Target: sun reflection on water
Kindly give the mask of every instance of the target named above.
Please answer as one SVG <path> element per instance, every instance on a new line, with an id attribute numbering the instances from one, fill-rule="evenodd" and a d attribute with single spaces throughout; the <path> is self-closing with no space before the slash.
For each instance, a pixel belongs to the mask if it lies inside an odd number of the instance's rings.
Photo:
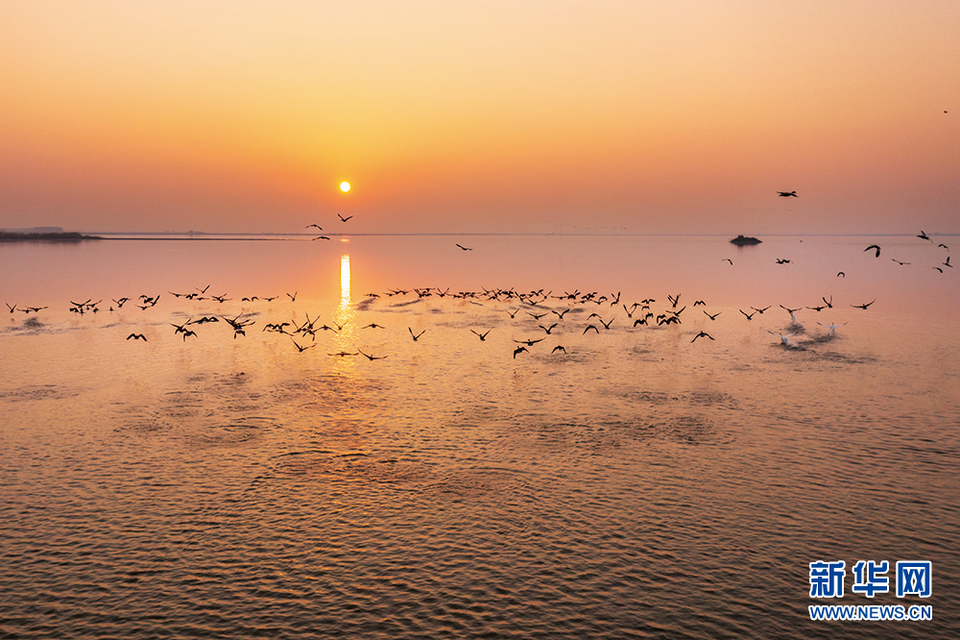
<path id="1" fill-rule="evenodd" d="M 340 262 L 340 302 L 335 313 L 335 320 L 338 330 L 336 343 L 338 353 L 342 354 L 356 352 L 355 327 L 356 314 L 351 305 L 351 263 L 349 254 L 342 254 Z M 353 357 L 341 356 L 336 358 L 336 370 L 339 374 L 354 370 Z"/>
<path id="2" fill-rule="evenodd" d="M 341 291 L 340 302 L 340 308 L 349 307 L 351 295 L 351 279 L 350 254 L 342 254 L 340 264 L 340 287 Z"/>

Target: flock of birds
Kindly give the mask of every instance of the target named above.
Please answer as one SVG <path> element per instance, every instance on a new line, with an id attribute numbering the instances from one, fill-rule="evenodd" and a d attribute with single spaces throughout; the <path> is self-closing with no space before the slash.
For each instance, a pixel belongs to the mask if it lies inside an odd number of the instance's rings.
<path id="1" fill-rule="evenodd" d="M 943 274 L 943 266 L 950 268 L 954 267 L 950 262 L 949 246 L 943 243 L 939 243 L 937 247 L 943 249 L 947 252 L 944 262 L 939 266 L 934 265 L 932 268 Z M 876 244 L 871 244 L 863 250 L 866 251 L 875 251 L 875 258 L 879 258 L 881 254 L 881 247 Z M 916 237 L 927 241 L 932 244 L 933 240 L 922 230 Z M 901 266 L 911 265 L 910 262 L 903 261 L 896 258 L 891 258 L 891 260 Z M 839 272 L 837 277 L 845 275 L 843 272 Z"/>
<path id="2" fill-rule="evenodd" d="M 382 294 L 368 293 L 356 307 L 367 312 L 381 299 L 397 298 L 399 304 L 390 303 L 390 309 L 431 298 L 464 300 L 487 308 L 494 313 L 505 313 L 513 325 L 512 330 L 528 334 L 511 338 L 513 359 L 554 337 L 550 354 L 567 354 L 567 347 L 559 342 L 559 337 L 597 335 L 611 330 L 614 325 L 630 330 L 681 325 L 692 309 L 702 306 L 702 322 L 716 321 L 723 310 L 708 311 L 705 301 L 698 299 L 689 304 L 681 304 L 682 294 L 667 295 L 667 303 L 658 307 L 655 299 L 647 298 L 629 303 L 622 301 L 620 292 L 605 294 L 598 292 L 564 291 L 559 294 L 541 289 L 527 292 L 501 288 L 453 292 L 448 288 L 427 287 L 408 289 L 390 289 Z M 324 333 L 338 334 L 344 331 L 345 324 L 320 322 L 319 318 L 304 312 L 301 320 L 294 315 L 262 324 L 260 331 L 286 336 L 299 354 L 318 346 L 317 337 Z M 185 342 L 199 337 L 196 329 L 205 324 L 221 324 L 229 327 L 234 339 L 245 336 L 261 313 L 241 311 L 237 313 L 200 313 L 181 322 L 168 322 L 173 333 Z M 167 292 L 174 298 L 199 303 L 224 304 L 235 300 L 225 295 L 210 293 L 208 285 L 190 292 Z M 157 306 L 162 296 L 142 294 L 136 298 L 124 297 L 112 299 L 106 313 L 118 312 L 129 303 L 145 312 Z M 789 328 L 802 333 L 802 326 L 795 315 L 803 308 L 818 312 L 834 308 L 833 297 L 822 297 L 823 304 L 795 308 L 779 305 L 790 317 Z M 89 299 L 82 302 L 70 301 L 69 311 L 80 316 L 100 313 L 103 300 L 93 301 Z M 358 348 L 353 351 L 339 351 L 328 354 L 337 357 L 360 356 L 372 361 L 388 357 Z M 470 327 L 468 331 L 483 343 L 501 322 L 491 326 Z M 772 305 L 738 310 L 748 321 L 768 311 Z M 249 296 L 239 299 L 243 303 L 270 303 L 281 296 Z M 406 326 L 407 332 L 414 343 L 422 340 L 428 329 Z M 9 312 L 37 313 L 47 307 L 23 307 L 7 303 Z M 708 332 L 698 328 L 689 342 L 717 339 Z M 142 330 L 128 333 L 126 340 L 148 342 L 147 334 Z M 385 330 L 385 326 L 373 321 L 359 326 L 359 330 Z M 780 334 L 770 331 L 787 347 L 797 347 L 787 339 L 795 333 Z M 842 324 L 818 324 L 833 334 Z M 297 301 L 297 292 L 284 294 L 291 304 Z M 867 310 L 875 301 L 852 305 Z M 573 317 L 584 319 L 571 327 Z"/>
<path id="3" fill-rule="evenodd" d="M 555 338 L 550 354 L 567 354 L 567 347 L 558 342 L 559 335 L 569 335 L 567 314 L 580 315 L 584 308 L 596 307 L 572 333 L 582 336 L 610 331 L 614 323 L 632 330 L 644 327 L 662 327 L 682 324 L 688 304 L 680 304 L 681 294 L 667 296 L 668 305 L 655 309 L 656 299 L 649 298 L 629 303 L 621 302 L 621 292 L 605 295 L 598 292 L 565 291 L 561 294 L 540 290 L 519 293 L 516 289 L 486 289 L 451 293 L 449 289 L 428 287 L 403 290 L 391 289 L 382 294 L 370 293 L 357 307 L 367 310 L 380 298 L 414 295 L 419 299 L 448 297 L 467 300 L 483 306 L 497 302 L 512 320 L 532 318 L 522 329 L 536 333 L 534 337 L 510 338 L 514 344 L 512 355 L 514 359 L 550 338 Z M 345 326 L 334 322 L 332 327 L 305 313 L 302 320 L 292 317 L 262 325 L 261 331 L 287 336 L 295 349 L 301 354 L 318 346 L 317 335 L 326 332 L 341 333 Z M 185 341 L 199 336 L 195 329 L 201 325 L 215 323 L 229 326 L 235 339 L 246 335 L 246 331 L 256 324 L 256 314 L 241 311 L 235 314 L 206 313 L 179 323 L 169 321 L 174 333 Z M 833 297 L 822 296 L 821 303 L 804 307 L 778 306 L 789 314 L 788 333 L 767 332 L 777 337 L 783 347 L 798 348 L 797 344 L 787 339 L 805 331 L 796 314 L 803 308 L 818 312 L 834 308 Z M 234 300 L 226 295 L 210 293 L 208 285 L 190 292 L 168 292 L 175 298 L 193 302 L 215 302 L 221 305 Z M 143 294 L 135 298 L 124 297 L 112 299 L 107 312 L 119 311 L 128 303 L 144 311 L 156 307 L 162 296 Z M 79 315 L 97 314 L 103 301 L 88 299 L 82 302 L 70 301 L 69 312 Z M 336 357 L 361 356 L 373 361 L 386 358 L 358 348 L 354 351 L 340 351 L 328 354 Z M 5 303 L 9 312 L 37 313 L 49 307 Z M 737 310 L 748 321 L 765 313 L 772 305 Z M 705 321 L 715 321 L 723 311 L 708 312 L 704 300 L 695 300 L 691 307 L 701 307 Z M 244 296 L 240 303 L 272 302 L 281 296 Z M 484 343 L 494 328 L 485 326 L 468 329 Z M 413 342 L 420 342 L 427 330 L 407 326 L 407 331 Z M 701 339 L 716 341 L 714 336 L 698 327 L 690 342 L 694 343 Z M 948 245 L 941 243 L 937 246 L 948 251 L 942 265 L 933 268 L 943 273 L 943 267 L 952 268 Z M 128 333 L 126 340 L 148 342 L 147 334 L 141 331 Z M 833 324 L 816 322 L 832 337 L 843 324 Z M 866 311 L 876 300 L 848 305 Z M 374 321 L 359 328 L 378 330 L 387 328 Z M 882 250 L 878 244 L 872 244 L 863 251 L 873 251 L 878 259 Z M 779 191 L 779 197 L 798 197 L 796 191 Z M 933 244 L 933 240 L 922 230 L 917 237 Z M 292 304 L 297 301 L 297 292 L 284 294 Z M 460 251 L 470 251 L 474 249 L 455 242 Z M 337 214 L 342 224 L 354 217 Z M 777 258 L 776 264 L 790 264 L 791 259 Z M 306 226 L 323 232 L 319 223 Z M 905 266 L 911 263 L 894 258 L 895 263 Z M 319 235 L 313 240 L 329 240 L 329 236 Z M 733 259 L 723 258 L 731 265 Z"/>

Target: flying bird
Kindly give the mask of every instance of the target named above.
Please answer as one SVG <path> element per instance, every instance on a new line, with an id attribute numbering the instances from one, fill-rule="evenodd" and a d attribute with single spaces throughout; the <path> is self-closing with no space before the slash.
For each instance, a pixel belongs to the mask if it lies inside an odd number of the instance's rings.
<path id="1" fill-rule="evenodd" d="M 485 341 L 486 337 L 492 330 L 493 329 L 489 329 L 485 332 L 481 334 L 473 329 L 470 329 L 470 331 L 479 337 L 480 341 Z"/>
<path id="2" fill-rule="evenodd" d="M 864 251 L 868 251 L 872 249 L 875 250 L 875 257 L 880 257 L 881 247 L 875 244 L 873 244 L 864 249 Z"/>
<path id="3" fill-rule="evenodd" d="M 456 246 L 462 250 L 465 251 L 469 251 L 474 249 L 467 247 L 466 247 L 458 243 L 456 243 Z"/>
<path id="4" fill-rule="evenodd" d="M 304 227 L 307 228 L 314 227 L 321 231 L 324 229 L 317 224 L 311 224 Z"/>
<path id="5" fill-rule="evenodd" d="M 703 313 L 711 320 L 715 320 L 718 315 L 723 312 L 718 312 L 712 315 L 705 310 L 703 310 Z"/>
<path id="6" fill-rule="evenodd" d="M 560 351 L 564 353 L 565 354 L 566 353 L 566 349 L 561 345 L 556 345 L 551 352 L 551 354 L 556 353 L 554 352 Z"/>
<path id="7" fill-rule="evenodd" d="M 795 190 L 787 192 L 783 191 L 778 191 L 778 192 L 779 197 L 798 197 L 796 192 Z"/>
<path id="8" fill-rule="evenodd" d="M 425 329 L 423 330 L 418 334 L 414 334 L 411 328 L 409 327 L 408 326 L 408 330 L 413 339 L 413 341 L 417 341 L 425 332 Z"/>
<path id="9" fill-rule="evenodd" d="M 310 348 L 312 348 L 316 346 L 316 344 L 311 344 L 306 346 L 302 346 L 292 339 L 292 341 L 295 346 L 298 350 L 299 354 L 306 350 Z"/>
<path id="10" fill-rule="evenodd" d="M 697 338 L 704 337 L 711 339 L 709 340 L 714 340 L 714 338 L 707 333 L 703 331 L 700 331 L 691 341 L 691 343 L 696 341 Z"/>
<path id="11" fill-rule="evenodd" d="M 850 305 L 855 308 L 866 309 L 876 301 L 876 299 L 873 300 L 873 301 L 866 303 L 858 305 Z"/>
<path id="12" fill-rule="evenodd" d="M 338 216 L 342 222 L 345 222 L 355 216 L 351 215 L 346 217 L 344 217 L 338 213 Z"/>
<path id="13" fill-rule="evenodd" d="M 930 241 L 932 242 L 932 241 L 926 233 L 922 230 L 921 230 L 920 234 L 917 235 L 918 238 Z"/>
<path id="14" fill-rule="evenodd" d="M 524 346 L 520 346 L 516 348 L 515 348 L 513 352 L 513 358 L 515 359 L 519 353 L 526 352 L 527 352 L 527 350 Z"/>
<path id="15" fill-rule="evenodd" d="M 733 265 L 733 261 L 732 260 L 728 258 L 725 258 L 721 260 L 723 261 L 727 261 L 731 266 Z"/>
<path id="16" fill-rule="evenodd" d="M 786 339 L 794 335 L 795 334 L 779 334 L 768 330 L 769 334 L 777 336 L 785 347 L 789 348 L 794 346 Z"/>
<path id="17" fill-rule="evenodd" d="M 837 327 L 843 326 L 847 323 L 837 324 L 824 324 L 817 322 L 818 325 L 828 328 L 830 334 L 834 334 Z"/>
<path id="18" fill-rule="evenodd" d="M 130 340 L 130 339 L 147 341 L 147 339 L 143 334 L 131 333 L 131 334 L 127 336 L 126 340 Z"/>

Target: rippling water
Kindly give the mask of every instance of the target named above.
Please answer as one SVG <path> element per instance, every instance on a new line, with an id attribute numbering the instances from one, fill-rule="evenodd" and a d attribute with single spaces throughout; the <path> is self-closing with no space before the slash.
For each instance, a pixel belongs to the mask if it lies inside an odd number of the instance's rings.
<path id="1" fill-rule="evenodd" d="M 17 637 L 690 638 L 952 638 L 958 635 L 960 348 L 958 281 L 943 249 L 915 238 L 781 237 L 742 250 L 714 237 L 359 237 L 328 242 L 293 240 L 113 240 L 67 245 L 0 245 L 2 313 L 0 376 L 0 636 Z M 932 598 L 867 597 L 848 592 L 841 602 L 810 599 L 810 561 L 931 560 L 934 573 Z M 807 606 L 825 604 L 932 604 L 935 618 L 924 622 L 811 622 Z M 647 311 L 631 305 L 647 299 L 653 316 L 681 309 L 681 323 L 633 325 Z M 269 324 L 308 322 L 318 328 L 314 338 L 263 330 Z M 173 326 L 216 316 L 185 339 Z M 161 296 L 154 307 L 136 308 L 139 295 Z M 100 305 L 79 315 L 68 308 L 88 300 Z M 876 240 L 885 248 L 881 259 L 862 249 Z M 224 319 L 252 322 L 237 336 Z M 542 339 L 517 354 L 518 341 Z M 780 306 L 798 308 L 795 324 Z"/>

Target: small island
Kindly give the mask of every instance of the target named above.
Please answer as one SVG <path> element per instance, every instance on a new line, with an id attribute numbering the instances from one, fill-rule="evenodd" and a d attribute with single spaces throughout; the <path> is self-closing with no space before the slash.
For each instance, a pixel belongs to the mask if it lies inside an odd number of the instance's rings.
<path id="1" fill-rule="evenodd" d="M 52 228 L 46 227 L 32 229 L 0 230 L 0 242 L 78 242 L 86 240 L 92 240 L 101 239 L 99 236 L 87 235 L 76 232 L 66 232 L 57 227 Z"/>
<path id="2" fill-rule="evenodd" d="M 740 246 L 755 245 L 761 243 L 762 241 L 754 237 L 747 237 L 739 234 L 736 238 L 730 240 L 731 243 Z"/>

